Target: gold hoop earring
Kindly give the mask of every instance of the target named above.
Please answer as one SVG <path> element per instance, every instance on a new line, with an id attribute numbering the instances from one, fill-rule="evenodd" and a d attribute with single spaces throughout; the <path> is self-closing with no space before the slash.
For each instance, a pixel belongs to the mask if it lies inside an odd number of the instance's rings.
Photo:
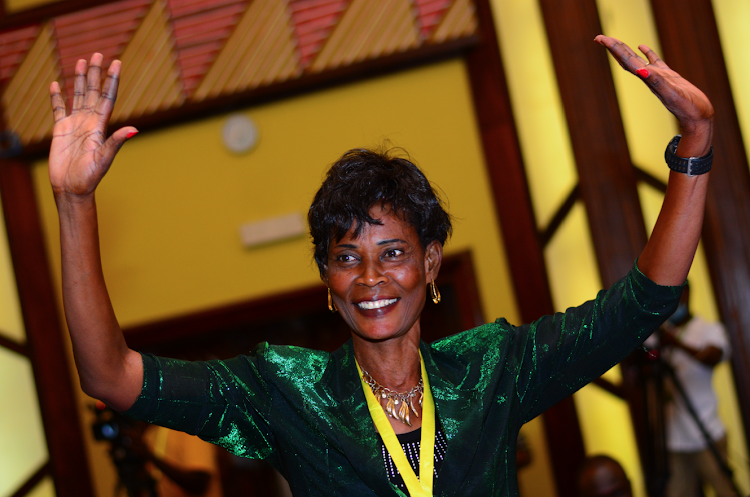
<path id="1" fill-rule="evenodd" d="M 434 279 L 429 283 L 430 288 L 430 292 L 433 303 L 437 304 L 441 302 L 441 297 L 440 293 L 435 284 Z"/>
<path id="2" fill-rule="evenodd" d="M 328 288 L 328 309 L 333 313 L 337 312 L 337 309 L 334 303 L 333 304 L 330 288 Z"/>

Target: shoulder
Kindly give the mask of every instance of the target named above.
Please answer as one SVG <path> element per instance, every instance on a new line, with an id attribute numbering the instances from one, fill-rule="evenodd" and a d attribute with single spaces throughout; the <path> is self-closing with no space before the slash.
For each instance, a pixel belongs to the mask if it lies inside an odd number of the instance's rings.
<path id="1" fill-rule="evenodd" d="M 330 353 L 323 351 L 294 346 L 280 345 L 272 345 L 264 342 L 257 345 L 250 354 L 238 356 L 232 359 L 219 362 L 230 368 L 250 366 L 259 369 L 261 373 L 267 373 L 274 376 L 293 375 L 297 376 L 314 373 L 322 374 L 330 358 Z"/>
<path id="2" fill-rule="evenodd" d="M 332 354 L 322 351 L 293 346 L 284 346 L 261 343 L 255 347 L 251 353 L 226 360 L 216 362 L 210 366 L 219 369 L 218 375 L 232 385 L 236 383 L 246 389 L 265 396 L 273 402 L 283 400 L 301 406 L 312 395 L 322 398 L 324 389 L 320 391 L 324 375 L 330 367 Z"/>
<path id="3" fill-rule="evenodd" d="M 285 375 L 290 374 L 295 376 L 306 375 L 322 375 L 330 359 L 331 354 L 327 352 L 318 350 L 294 346 L 287 346 L 271 345 L 265 344 L 264 356 L 268 368 L 273 370 L 277 374 Z"/>
<path id="4" fill-rule="evenodd" d="M 503 318 L 498 318 L 495 322 L 484 324 L 475 328 L 467 330 L 451 336 L 440 339 L 430 344 L 430 348 L 437 352 L 450 354 L 463 355 L 486 350 L 491 347 L 496 347 L 511 340 L 517 329 Z"/>
<path id="5" fill-rule="evenodd" d="M 512 348 L 519 329 L 511 325 L 504 319 L 499 319 L 494 322 L 485 324 L 433 342 L 428 347 L 431 358 L 440 369 L 442 374 L 450 376 L 455 383 L 463 383 L 466 375 L 471 376 L 475 374 L 481 376 L 483 371 L 497 370 L 505 365 L 511 348 Z"/>

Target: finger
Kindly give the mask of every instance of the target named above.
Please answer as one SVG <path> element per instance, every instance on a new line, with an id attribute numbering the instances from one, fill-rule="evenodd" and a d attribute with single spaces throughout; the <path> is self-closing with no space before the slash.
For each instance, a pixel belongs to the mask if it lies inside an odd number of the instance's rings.
<path id="1" fill-rule="evenodd" d="M 668 66 L 664 62 L 652 49 L 645 45 L 639 45 L 639 49 L 647 58 L 650 64 L 662 68 Z"/>
<path id="2" fill-rule="evenodd" d="M 101 92 L 101 68 L 103 57 L 99 52 L 92 55 L 87 73 L 86 90 L 86 95 L 84 104 L 84 108 L 90 109 L 95 107 L 98 103 Z"/>
<path id="3" fill-rule="evenodd" d="M 66 108 L 64 100 L 62 96 L 59 84 L 56 81 L 51 83 L 49 91 L 50 91 L 51 106 L 53 113 L 53 118 L 55 123 L 66 117 Z"/>
<path id="4" fill-rule="evenodd" d="M 117 153 L 125 142 L 137 134 L 138 134 L 138 130 L 131 126 L 127 126 L 116 131 L 108 138 L 99 150 L 99 158 L 98 162 L 105 164 L 111 164 L 112 161 Z"/>
<path id="5" fill-rule="evenodd" d="M 81 109 L 83 105 L 85 93 L 87 64 L 86 60 L 82 59 L 77 62 L 75 67 L 74 88 L 74 94 L 72 111 L 75 112 Z"/>
<path id="6" fill-rule="evenodd" d="M 108 119 L 111 114 L 117 95 L 119 84 L 119 78 L 121 66 L 121 62 L 119 60 L 115 60 L 110 65 L 107 76 L 104 83 L 101 96 L 96 109 L 97 113 Z"/>
<path id="7" fill-rule="evenodd" d="M 635 53 L 628 45 L 615 38 L 599 35 L 594 40 L 606 47 L 610 52 L 618 63 L 625 69 L 633 73 L 638 69 L 646 65 L 646 61 Z"/>

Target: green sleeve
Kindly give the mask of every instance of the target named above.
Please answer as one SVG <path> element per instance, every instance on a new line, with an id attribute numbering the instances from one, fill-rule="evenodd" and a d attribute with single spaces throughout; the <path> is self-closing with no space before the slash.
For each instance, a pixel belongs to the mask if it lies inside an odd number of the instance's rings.
<path id="1" fill-rule="evenodd" d="M 270 390 L 263 378 L 264 361 L 263 356 L 269 344 L 260 344 L 249 356 L 241 356 L 228 360 L 194 362 L 158 357 L 143 353 L 144 380 L 141 394 L 133 405 L 125 414 L 134 418 L 199 436 L 205 440 L 219 445 L 239 456 L 253 458 L 266 458 L 273 452 L 273 437 L 267 418 L 271 403 Z"/>
<path id="2" fill-rule="evenodd" d="M 516 390 L 521 402 L 524 423 L 598 377 L 622 360 L 636 348 L 674 312 L 682 292 L 682 287 L 660 286 L 641 273 L 636 264 L 628 274 L 605 291 L 600 291 L 595 299 L 565 312 L 543 317 L 531 324 L 518 327 L 512 353 L 517 362 Z"/>

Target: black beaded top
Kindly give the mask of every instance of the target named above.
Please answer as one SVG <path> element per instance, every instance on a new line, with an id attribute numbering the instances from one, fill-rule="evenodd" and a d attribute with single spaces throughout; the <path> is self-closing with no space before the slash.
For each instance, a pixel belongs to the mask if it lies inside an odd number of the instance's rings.
<path id="1" fill-rule="evenodd" d="M 419 477 L 419 470 L 421 439 L 421 428 L 410 432 L 396 435 L 399 441 L 409 462 L 417 477 Z M 381 439 L 380 440 L 380 447 L 389 481 L 395 485 L 398 489 L 408 495 L 408 491 L 401 475 L 393 462 L 391 457 Z M 446 452 L 447 446 L 445 435 L 441 427 L 438 426 L 436 430 L 434 456 L 434 477 L 436 480 Z"/>

